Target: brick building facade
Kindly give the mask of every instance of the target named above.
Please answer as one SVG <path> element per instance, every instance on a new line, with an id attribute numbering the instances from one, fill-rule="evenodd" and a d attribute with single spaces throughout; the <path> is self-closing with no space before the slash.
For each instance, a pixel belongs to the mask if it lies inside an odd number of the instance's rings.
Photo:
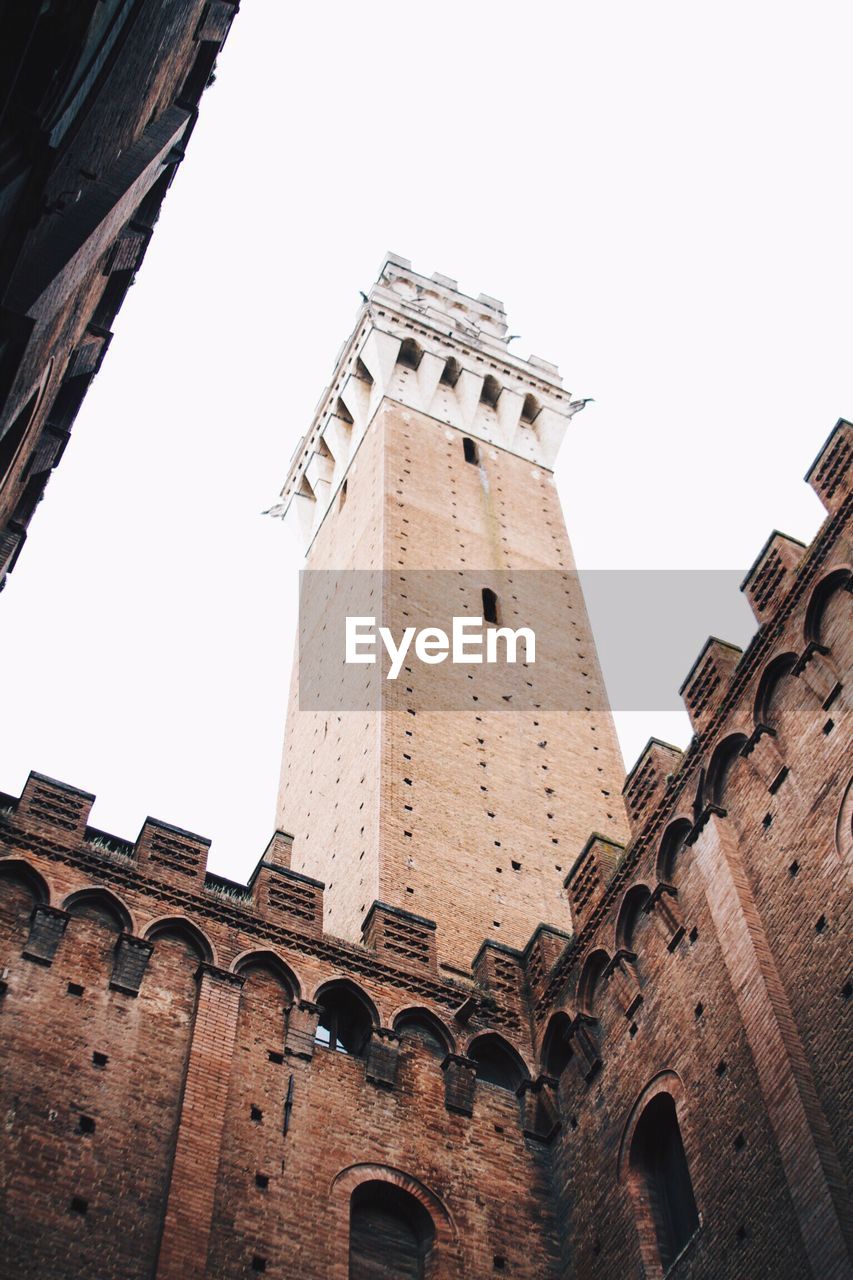
<path id="1" fill-rule="evenodd" d="M 20 797 L 0 797 L 0 956 L 5 1148 L 0 1261 L 9 1275 L 178 1279 L 260 1274 L 311 1280 L 481 1280 L 494 1274 L 541 1280 L 677 1276 L 677 1280 L 839 1280 L 850 1275 L 849 877 L 853 848 L 853 795 L 849 759 L 851 424 L 840 420 L 807 476 L 828 513 L 809 548 L 774 532 L 742 584 L 760 625 L 746 652 L 710 639 L 681 689 L 696 733 L 685 753 L 652 739 L 624 783 L 582 600 L 565 578 L 572 556 L 549 475 L 561 434 L 576 409 L 549 364 L 510 356 L 499 302 L 464 297 L 446 277 L 423 278 L 392 257 L 370 296 L 286 481 L 281 510 L 302 509 L 311 569 L 387 571 L 410 581 L 377 608 L 389 619 L 416 583 L 412 611 L 437 604 L 448 574 L 547 573 L 555 591 L 529 604 L 543 621 L 562 609 L 576 656 L 564 669 L 565 689 L 596 694 L 586 707 L 539 713 L 418 704 L 417 678 L 391 689 L 372 712 L 306 708 L 297 675 L 288 718 L 278 829 L 245 886 L 207 872 L 208 840 L 150 818 L 133 844 L 88 825 L 92 795 L 32 773 Z"/>
<path id="2" fill-rule="evenodd" d="M 0 7 L 0 590 L 21 552 L 31 517 L 62 454 L 85 394 L 112 340 L 111 327 L 144 256 L 166 192 L 183 157 L 198 116 L 198 106 L 237 8 L 236 0 L 53 0 L 44 3 L 9 0 Z"/>

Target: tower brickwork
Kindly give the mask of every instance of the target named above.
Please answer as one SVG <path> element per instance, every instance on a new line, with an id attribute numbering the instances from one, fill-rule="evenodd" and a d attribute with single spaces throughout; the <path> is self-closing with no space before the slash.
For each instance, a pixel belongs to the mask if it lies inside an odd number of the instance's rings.
<path id="1" fill-rule="evenodd" d="M 558 927 L 566 912 L 564 881 L 574 852 L 592 828 L 622 840 L 627 830 L 620 788 L 624 770 L 551 468 L 573 408 L 553 365 L 509 353 L 502 305 L 489 297 L 467 298 L 447 276 L 421 277 L 393 256 L 385 263 L 289 475 L 282 497 L 308 537 L 307 577 L 324 572 L 320 590 L 348 590 L 347 570 L 373 570 L 371 607 L 398 635 L 406 625 L 426 627 L 455 613 L 482 614 L 481 588 L 496 589 L 499 622 L 566 637 L 558 687 L 531 662 L 523 685 L 495 704 L 470 666 L 447 690 L 447 701 L 437 710 L 428 693 L 434 672 L 412 661 L 393 683 L 378 677 L 373 687 L 379 701 L 369 716 L 343 707 L 314 712 L 300 698 L 300 664 L 295 665 L 284 755 L 278 824 L 295 832 L 294 865 L 326 882 L 327 926 L 356 941 L 374 899 L 436 920 L 439 962 L 468 964 L 485 936 L 519 947 L 541 921 Z M 335 641 L 328 629 L 312 638 L 311 646 Z"/>

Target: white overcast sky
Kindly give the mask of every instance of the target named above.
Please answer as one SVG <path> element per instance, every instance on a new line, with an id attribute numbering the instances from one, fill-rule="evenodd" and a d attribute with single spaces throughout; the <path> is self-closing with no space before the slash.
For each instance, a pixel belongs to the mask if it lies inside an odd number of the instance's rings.
<path id="1" fill-rule="evenodd" d="M 851 416 L 849 10 L 840 3 L 507 3 L 460 2 L 291 5 L 244 0 L 139 277 L 116 323 L 114 340 L 0 604 L 4 675 L 0 789 L 17 794 L 30 767 L 97 793 L 93 824 L 132 839 L 148 813 L 213 838 L 212 868 L 243 879 L 272 832 L 300 552 L 286 527 L 259 514 L 273 498 L 386 249 L 505 302 L 517 350 L 556 361 L 571 392 L 596 399 L 572 424 L 556 474 L 577 559 L 581 567 L 747 569 L 773 526 L 808 541 L 823 515 L 802 476 L 839 415 Z M 631 713 L 618 721 L 629 766 L 651 733 L 684 743 L 689 733 L 677 713 Z M 677 688 L 706 635 L 722 628 L 712 608 L 671 680 Z M 633 611 L 625 630 L 646 625 Z"/>

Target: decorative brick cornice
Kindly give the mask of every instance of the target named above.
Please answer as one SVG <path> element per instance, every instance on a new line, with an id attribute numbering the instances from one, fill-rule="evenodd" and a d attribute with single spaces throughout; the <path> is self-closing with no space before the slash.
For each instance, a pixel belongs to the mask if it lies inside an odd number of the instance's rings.
<path id="1" fill-rule="evenodd" d="M 8 818 L 0 821 L 0 838 L 9 848 L 71 865 L 101 879 L 199 917 L 213 920 L 298 953 L 327 961 L 333 965 L 431 1000 L 451 1011 L 473 990 L 455 982 L 417 974 L 392 965 L 366 950 L 325 935 L 313 937 L 264 920 L 253 914 L 251 908 L 201 896 L 190 889 L 148 879 L 131 866 L 112 861 L 108 854 L 71 847 L 45 837 L 24 832 Z M 517 1020 L 512 1012 L 488 1002 L 489 1025 L 513 1023 Z"/>

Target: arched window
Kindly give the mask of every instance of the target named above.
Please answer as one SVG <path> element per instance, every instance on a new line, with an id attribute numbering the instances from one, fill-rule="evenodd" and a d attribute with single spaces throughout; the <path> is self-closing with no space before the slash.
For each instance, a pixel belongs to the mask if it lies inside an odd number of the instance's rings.
<path id="1" fill-rule="evenodd" d="M 455 358 L 451 357 L 446 361 L 440 379 L 440 384 L 454 387 L 459 379 L 461 372 L 461 367 Z"/>
<path id="2" fill-rule="evenodd" d="M 407 338 L 401 344 L 397 359 L 397 363 L 407 368 L 416 369 L 419 367 L 423 354 L 423 350 L 415 340 L 411 338 Z"/>
<path id="3" fill-rule="evenodd" d="M 477 1079 L 509 1091 L 515 1092 L 527 1074 L 523 1062 L 509 1044 L 496 1034 L 486 1034 L 475 1040 L 469 1048 L 468 1056 L 476 1063 Z"/>
<path id="4" fill-rule="evenodd" d="M 665 1270 L 670 1266 L 699 1226 L 699 1219 L 673 1098 L 669 1093 L 661 1092 L 648 1103 L 637 1124 L 630 1147 L 630 1168 L 637 1181 L 641 1210 L 645 1221 L 641 1226 L 641 1236 L 649 1217 L 653 1226 L 661 1267 Z"/>
<path id="5" fill-rule="evenodd" d="M 521 422 L 533 423 L 539 412 L 541 407 L 536 397 L 532 393 L 525 396 L 521 413 Z"/>
<path id="6" fill-rule="evenodd" d="M 352 990 L 342 984 L 328 988 L 318 999 L 320 1013 L 315 1036 L 316 1043 L 335 1052 L 359 1057 L 364 1052 L 372 1023 L 372 1018 L 367 1007 Z"/>
<path id="7" fill-rule="evenodd" d="M 554 1077 L 559 1077 L 569 1064 L 572 1056 L 572 1050 L 569 1037 L 571 1022 L 566 1012 L 558 1011 L 551 1019 L 543 1042 L 542 1055 L 542 1068 L 545 1073 Z"/>
<path id="8" fill-rule="evenodd" d="M 639 926 L 645 917 L 644 912 L 651 895 L 646 885 L 634 885 L 626 894 L 621 905 L 617 922 L 617 946 L 626 950 L 633 952 L 637 950 L 635 943 Z"/>
<path id="9" fill-rule="evenodd" d="M 463 448 L 464 458 L 466 462 L 475 465 L 478 463 L 478 453 L 476 444 L 473 439 L 467 437 L 463 437 Z"/>
<path id="10" fill-rule="evenodd" d="M 394 1028 L 400 1035 L 403 1041 L 409 1040 L 423 1046 L 434 1058 L 443 1059 L 451 1049 L 449 1038 L 438 1020 L 427 1011 L 417 1009 L 404 1011 L 395 1019 Z"/>
<path id="11" fill-rule="evenodd" d="M 483 382 L 480 399 L 484 403 L 492 407 L 496 407 L 502 390 L 502 387 L 495 377 L 491 375 L 487 375 Z"/>
<path id="12" fill-rule="evenodd" d="M 691 823 L 686 819 L 676 819 L 666 830 L 662 839 L 658 861 L 658 877 L 667 884 L 672 884 L 675 877 L 676 868 L 683 853 L 687 838 L 691 831 Z"/>
<path id="13" fill-rule="evenodd" d="M 775 727 L 776 715 L 774 711 L 774 702 L 778 700 L 780 689 L 788 677 L 793 678 L 793 670 L 797 663 L 797 655 L 791 652 L 780 655 L 767 666 L 761 676 L 754 704 L 754 715 L 755 723 Z"/>
<path id="14" fill-rule="evenodd" d="M 498 598 L 496 592 L 485 586 L 482 590 L 482 604 L 483 618 L 486 623 L 497 624 L 498 620 L 497 610 Z"/>
<path id="15" fill-rule="evenodd" d="M 419 1201 L 403 1189 L 392 1184 L 377 1180 L 363 1183 L 354 1190 L 351 1198 L 349 1264 L 349 1280 L 404 1280 L 425 1280 L 426 1265 L 433 1248 L 435 1229 L 431 1216 Z"/>
<path id="16" fill-rule="evenodd" d="M 589 1016 L 595 1016 L 596 999 L 603 985 L 604 974 L 609 965 L 610 957 L 602 948 L 590 953 L 585 962 L 578 984 L 577 1000 L 580 1011 Z"/>
<path id="17" fill-rule="evenodd" d="M 732 734 L 717 746 L 712 756 L 707 775 L 706 793 L 712 804 L 723 807 L 726 802 L 726 794 L 736 769 L 741 759 L 741 750 L 747 740 L 744 734 Z"/>

